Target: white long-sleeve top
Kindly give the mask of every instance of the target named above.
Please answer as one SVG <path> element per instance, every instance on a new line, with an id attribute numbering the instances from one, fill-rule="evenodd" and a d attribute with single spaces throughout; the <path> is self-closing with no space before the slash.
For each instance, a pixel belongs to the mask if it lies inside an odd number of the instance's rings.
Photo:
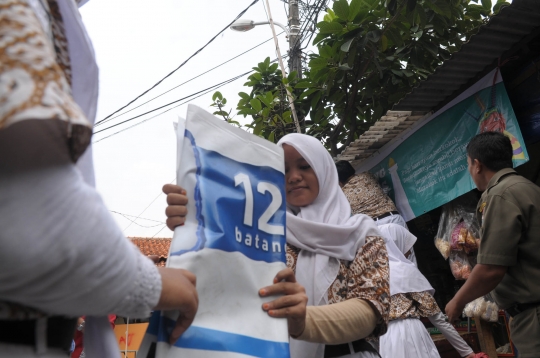
<path id="1" fill-rule="evenodd" d="M 65 140 L 65 125 L 56 121 L 27 120 L 0 131 L 0 302 L 10 302 L 30 307 L 47 314 L 74 316 L 115 314 L 133 317 L 147 316 L 159 300 L 162 284 L 158 270 L 148 258 L 144 257 L 132 243 L 124 237 L 96 190 L 84 182 L 79 171 L 69 158 Z M 10 318 L 4 313 L 2 319 Z"/>
<path id="2" fill-rule="evenodd" d="M 446 321 L 443 314 L 440 312 L 428 318 L 433 325 L 441 332 L 448 341 L 460 355 L 461 357 L 465 357 L 470 354 L 473 353 L 473 349 L 469 346 L 450 323 Z"/>

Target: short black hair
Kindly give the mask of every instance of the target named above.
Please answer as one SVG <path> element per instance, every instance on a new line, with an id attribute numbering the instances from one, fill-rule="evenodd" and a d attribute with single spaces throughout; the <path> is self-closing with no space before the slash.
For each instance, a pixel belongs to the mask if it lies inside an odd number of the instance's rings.
<path id="1" fill-rule="evenodd" d="M 345 160 L 341 160 L 337 162 L 336 161 L 336 166 L 338 173 L 339 180 L 343 185 L 347 182 L 349 178 L 355 174 L 355 170 L 351 164 L 347 161 Z"/>
<path id="2" fill-rule="evenodd" d="M 499 132 L 485 132 L 477 135 L 471 139 L 467 146 L 467 155 L 472 160 L 476 159 L 490 170 L 495 172 L 507 168 L 513 168 L 513 164 L 512 160 L 513 154 L 513 150 L 510 139 L 505 135 Z"/>

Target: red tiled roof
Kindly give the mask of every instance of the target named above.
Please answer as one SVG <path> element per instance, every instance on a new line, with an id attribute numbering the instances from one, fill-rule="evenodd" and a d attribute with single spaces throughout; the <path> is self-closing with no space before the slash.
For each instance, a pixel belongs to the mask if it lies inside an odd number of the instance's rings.
<path id="1" fill-rule="evenodd" d="M 167 259 L 170 246 L 171 242 L 171 238 L 150 238 L 128 237 L 139 249 L 145 256 L 151 255 L 155 255 L 159 256 L 159 261 L 158 266 L 164 266 Z"/>

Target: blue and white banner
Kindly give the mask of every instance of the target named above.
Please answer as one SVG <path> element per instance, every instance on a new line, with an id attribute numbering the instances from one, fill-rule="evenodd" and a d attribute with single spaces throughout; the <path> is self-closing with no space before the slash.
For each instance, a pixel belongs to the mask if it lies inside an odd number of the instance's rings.
<path id="1" fill-rule="evenodd" d="M 157 340 L 156 357 L 289 357 L 287 320 L 271 318 L 261 308 L 263 303 L 272 300 L 258 296 L 258 289 L 272 284 L 275 274 L 285 267 L 285 219 L 284 162 L 282 149 L 272 143 L 232 126 L 195 106 L 189 105 L 186 121 L 181 120 L 177 127 L 178 148 L 177 183 L 186 189 L 189 200 L 187 207 L 189 213 L 184 225 L 176 228 L 172 242 L 167 266 L 188 269 L 196 275 L 199 298 L 199 310 L 192 325 L 173 347 L 168 344 L 168 337 L 177 317 L 177 312 L 154 313 L 147 334 Z"/>

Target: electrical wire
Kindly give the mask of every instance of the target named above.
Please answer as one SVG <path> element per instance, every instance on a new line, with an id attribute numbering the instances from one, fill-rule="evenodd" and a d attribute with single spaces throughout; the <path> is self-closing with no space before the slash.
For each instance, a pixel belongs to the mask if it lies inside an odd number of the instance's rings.
<path id="1" fill-rule="evenodd" d="M 122 213 L 112 210 L 109 211 L 111 212 L 120 215 L 129 220 L 132 221 L 132 219 L 130 219 L 130 217 L 135 218 L 140 220 L 144 220 L 149 221 L 156 222 L 159 224 L 152 226 L 143 226 L 136 223 L 134 224 L 144 227 L 153 227 L 165 224 L 163 221 L 154 220 L 154 219 L 143 218 L 132 215 Z"/>
<path id="2" fill-rule="evenodd" d="M 229 83 L 230 79 L 219 84 L 211 86 L 207 88 L 187 96 L 171 102 L 136 116 L 130 118 L 121 122 L 116 123 L 108 127 L 95 132 L 94 134 L 97 134 L 117 126 L 128 122 L 141 117 L 145 115 L 156 111 L 164 108 L 171 105 L 187 99 L 208 90 L 215 89 L 213 88 L 222 84 Z M 236 77 L 233 79 L 237 79 L 254 71 L 252 70 Z"/>
<path id="3" fill-rule="evenodd" d="M 165 224 L 159 231 L 154 234 L 151 238 L 153 238 L 163 230 L 167 225 Z"/>
<path id="4" fill-rule="evenodd" d="M 189 99 L 177 105 L 166 110 L 129 127 L 125 128 L 106 137 L 101 138 L 91 143 L 94 144 L 100 142 L 105 139 L 109 138 L 115 135 L 137 126 L 152 119 L 157 117 L 173 109 L 181 106 L 193 100 L 203 96 L 208 93 L 224 86 L 239 79 L 248 74 L 255 72 L 252 70 L 212 86 L 183 98 L 184 99 L 189 98 Z M 148 112 L 141 115 L 147 114 L 153 112 L 169 105 L 177 102 L 181 100 L 181 99 L 170 103 L 166 105 L 152 110 Z M 141 117 L 140 116 L 136 116 L 118 124 L 121 124 L 139 117 Z M 99 131 L 94 134 L 104 131 L 115 126 L 108 127 Z M 275 62 L 278 60 L 276 59 L 270 62 L 271 63 Z M 285 59 L 288 56 L 286 55 L 282 57 Z M 194 97 L 192 96 L 199 94 L 198 96 Z"/>
<path id="5" fill-rule="evenodd" d="M 153 199 L 145 208 L 139 215 L 138 214 L 135 220 L 139 219 L 142 214 L 163 194 L 163 192 L 159 192 L 161 193 Z M 123 229 L 123 233 L 124 232 L 135 222 L 133 220 L 128 226 Z M 176 177 L 168 183 L 174 183 L 176 179 Z"/>
<path id="6" fill-rule="evenodd" d="M 220 31 L 213 37 L 202 47 L 193 54 L 175 69 L 164 77 L 151 87 L 122 107 L 112 113 L 100 121 L 96 122 L 96 124 L 100 123 L 104 121 L 133 103 L 140 98 L 163 82 L 167 78 L 169 77 L 182 67 L 190 60 L 197 55 L 204 49 L 212 42 L 223 32 L 226 30 L 237 20 L 244 14 L 246 13 L 248 9 L 252 7 L 255 3 L 260 0 L 254 0 L 249 6 L 238 14 L 236 18 Z"/>
<path id="7" fill-rule="evenodd" d="M 159 116 L 173 109 L 181 106 L 193 100 L 209 93 L 210 92 L 219 88 L 240 78 L 246 74 L 253 72 L 253 70 L 233 78 L 229 80 L 223 82 L 217 85 L 212 86 L 209 90 L 203 93 L 198 96 L 191 98 L 186 101 L 157 114 L 129 127 L 123 129 L 110 135 L 93 142 L 96 143 L 120 133 L 137 126 Z M 196 92 L 199 93 L 201 92 Z"/>
<path id="8" fill-rule="evenodd" d="M 125 112 L 119 114 L 115 116 L 101 121 L 97 123 L 94 127 L 100 126 L 101 125 L 121 116 L 130 112 L 158 98 L 175 89 L 180 87 L 185 84 L 206 74 L 216 69 L 237 58 L 274 39 L 271 37 L 265 41 L 230 59 L 192 78 L 178 85 L 143 103 Z M 276 36 L 279 36 L 285 32 L 283 31 Z"/>

